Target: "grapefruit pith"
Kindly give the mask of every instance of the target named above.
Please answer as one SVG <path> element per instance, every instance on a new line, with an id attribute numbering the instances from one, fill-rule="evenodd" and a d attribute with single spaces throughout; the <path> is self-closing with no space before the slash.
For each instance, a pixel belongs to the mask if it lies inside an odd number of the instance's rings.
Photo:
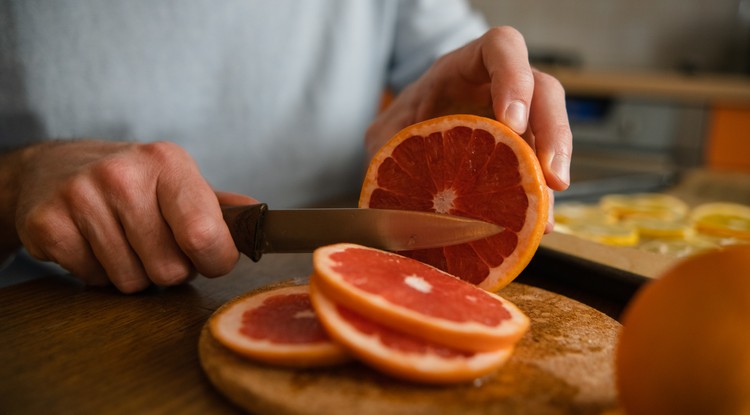
<path id="1" fill-rule="evenodd" d="M 505 363 L 513 352 L 513 346 L 485 352 L 468 352 L 440 345 L 393 329 L 377 323 L 346 307 L 334 303 L 318 290 L 315 283 L 312 282 L 310 295 L 320 319 L 334 338 L 346 347 L 361 360 L 374 368 L 398 378 L 426 383 L 441 384 L 467 381 L 480 377 L 497 369 Z"/>
<path id="2" fill-rule="evenodd" d="M 209 327 L 213 336 L 221 343 L 237 353 L 255 360 L 288 367 L 311 367 L 332 365 L 344 362 L 350 359 L 350 355 L 345 348 L 332 340 L 318 320 L 309 298 L 309 286 L 296 286 L 276 288 L 265 291 L 256 291 L 240 297 L 222 306 L 211 319 Z"/>
<path id="3" fill-rule="evenodd" d="M 341 243 L 318 248 L 313 255 L 314 273 L 310 279 L 323 294 L 334 302 L 357 312 L 378 323 L 447 346 L 464 350 L 481 351 L 494 350 L 515 344 L 529 328 L 529 318 L 514 305 L 501 297 L 419 261 L 393 253 L 353 244 Z"/>
<path id="4" fill-rule="evenodd" d="M 548 213 L 548 192 L 542 171 L 533 149 L 518 135 L 502 124 L 492 119 L 470 115 L 450 115 L 417 123 L 402 130 L 387 142 L 372 159 L 363 183 L 359 203 L 359 207 L 384 208 L 438 212 L 482 220 L 503 226 L 505 230 L 501 233 L 485 239 L 448 247 L 405 252 L 404 254 L 430 264 L 490 291 L 496 291 L 514 279 L 528 263 L 536 250 L 544 232 Z"/>

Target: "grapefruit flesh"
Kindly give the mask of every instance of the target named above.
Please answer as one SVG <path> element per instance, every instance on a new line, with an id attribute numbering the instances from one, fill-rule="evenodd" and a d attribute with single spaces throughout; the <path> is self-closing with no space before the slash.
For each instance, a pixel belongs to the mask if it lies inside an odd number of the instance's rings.
<path id="1" fill-rule="evenodd" d="M 331 365 L 349 360 L 350 356 L 347 350 L 331 339 L 319 321 L 310 301 L 308 285 L 277 288 L 262 292 L 252 292 L 226 304 L 212 317 L 209 327 L 213 336 L 221 343 L 230 349 L 244 356 L 263 362 L 292 367 L 310 367 Z"/>
<path id="2" fill-rule="evenodd" d="M 393 253 L 353 244 L 334 244 L 317 249 L 313 255 L 314 274 L 311 279 L 322 293 L 337 304 L 356 311 L 376 322 L 439 344 L 464 350 L 483 351 L 506 347 L 516 343 L 529 328 L 529 319 L 514 305 L 501 297 L 419 261 Z"/>
<path id="3" fill-rule="evenodd" d="M 314 283 L 311 286 L 311 297 L 321 320 L 333 337 L 364 362 L 380 371 L 401 379 L 426 383 L 440 384 L 467 381 L 480 377 L 497 369 L 505 363 L 514 351 L 512 346 L 486 352 L 472 352 L 444 346 L 385 326 L 365 317 L 351 309 L 333 302 L 320 292 Z"/>
<path id="4" fill-rule="evenodd" d="M 406 128 L 398 133 L 381 148 L 371 161 L 364 180 L 359 202 L 360 207 L 385 208 L 437 212 L 482 220 L 503 226 L 505 230 L 497 235 L 469 243 L 434 249 L 410 251 L 403 254 L 435 266 L 490 291 L 498 290 L 514 279 L 528 263 L 536 250 L 543 235 L 548 213 L 548 193 L 545 180 L 534 151 L 523 139 L 501 123 L 491 119 L 469 115 L 451 115 L 425 121 Z"/>

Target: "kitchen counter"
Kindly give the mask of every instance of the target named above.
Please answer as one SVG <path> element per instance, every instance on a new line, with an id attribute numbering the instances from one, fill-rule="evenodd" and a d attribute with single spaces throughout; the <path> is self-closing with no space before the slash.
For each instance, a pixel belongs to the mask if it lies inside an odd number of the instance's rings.
<path id="1" fill-rule="evenodd" d="M 311 271 L 311 254 L 268 254 L 257 264 L 243 257 L 231 275 L 211 280 L 199 277 L 187 285 L 169 288 L 154 288 L 136 295 L 123 295 L 110 288 L 89 288 L 68 277 L 52 276 L 0 288 L 0 413 L 139 413 L 222 414 L 239 413 L 238 409 L 215 390 L 202 371 L 199 360 L 198 341 L 201 329 L 214 310 L 235 296 L 275 281 L 306 277 Z M 584 287 L 564 283 L 582 270 L 567 271 L 559 266 L 548 267 L 540 255 L 517 281 L 563 293 L 617 318 L 631 293 L 626 289 L 609 293 L 589 291 Z"/>
<path id="2" fill-rule="evenodd" d="M 682 74 L 675 72 L 615 71 L 553 67 L 540 67 L 540 69 L 556 77 L 564 85 L 567 95 L 615 96 L 630 96 L 725 105 L 750 105 L 750 77 L 737 75 L 721 74 Z"/>

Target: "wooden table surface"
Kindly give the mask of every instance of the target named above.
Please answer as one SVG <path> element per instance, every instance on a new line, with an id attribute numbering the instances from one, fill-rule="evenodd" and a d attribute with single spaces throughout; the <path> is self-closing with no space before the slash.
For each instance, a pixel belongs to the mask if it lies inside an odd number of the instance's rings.
<path id="1" fill-rule="evenodd" d="M 240 412 L 216 391 L 201 370 L 197 349 L 200 329 L 215 309 L 237 295 L 274 281 L 306 277 L 312 270 L 310 254 L 265 255 L 259 263 L 243 258 L 231 275 L 211 280 L 199 277 L 187 285 L 168 288 L 155 288 L 136 295 L 123 295 L 110 288 L 90 288 L 64 277 L 46 277 L 0 289 L 0 414 L 48 413 L 102 414 L 137 413 L 223 414 Z M 561 278 L 560 267 L 554 266 L 554 276 L 544 276 L 549 268 L 535 259 L 519 281 L 562 293 L 617 318 L 625 302 L 625 297 L 616 298 L 589 291 L 568 283 L 571 279 Z"/>

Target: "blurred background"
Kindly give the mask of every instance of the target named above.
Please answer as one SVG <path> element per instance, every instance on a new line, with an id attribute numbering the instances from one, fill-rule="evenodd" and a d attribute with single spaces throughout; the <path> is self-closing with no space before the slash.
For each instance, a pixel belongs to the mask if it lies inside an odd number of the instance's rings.
<path id="1" fill-rule="evenodd" d="M 556 76 L 566 88 L 568 109 L 574 135 L 574 152 L 571 189 L 560 194 L 559 198 L 595 199 L 604 193 L 659 190 L 673 186 L 689 171 L 750 172 L 750 0 L 476 0 L 470 1 L 494 25 L 511 25 L 520 30 L 526 39 L 533 64 Z"/>

